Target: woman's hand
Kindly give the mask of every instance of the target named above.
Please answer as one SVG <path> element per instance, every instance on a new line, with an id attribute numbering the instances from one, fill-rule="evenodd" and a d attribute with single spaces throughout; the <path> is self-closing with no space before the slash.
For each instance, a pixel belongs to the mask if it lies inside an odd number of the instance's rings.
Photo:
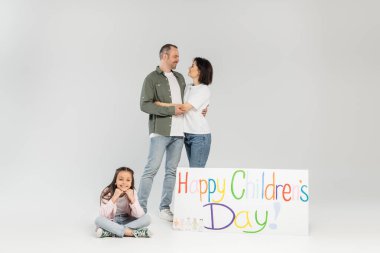
<path id="1" fill-rule="evenodd" d="M 202 114 L 205 118 L 208 111 L 208 106 L 209 106 L 208 104 L 206 108 L 202 110 Z"/>
<path id="2" fill-rule="evenodd" d="M 180 109 L 184 111 L 185 112 L 186 112 L 193 108 L 193 106 L 189 103 L 184 103 L 186 104 L 182 104 L 180 107 Z"/>
<path id="3" fill-rule="evenodd" d="M 131 204 L 134 204 L 135 200 L 134 191 L 131 189 L 129 189 L 125 192 L 128 199 Z"/>

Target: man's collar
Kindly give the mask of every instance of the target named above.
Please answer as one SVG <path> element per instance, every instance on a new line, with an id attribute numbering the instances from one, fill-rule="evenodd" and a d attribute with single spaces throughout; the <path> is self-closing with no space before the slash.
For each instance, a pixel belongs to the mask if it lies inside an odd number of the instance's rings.
<path id="1" fill-rule="evenodd" d="M 162 70 L 159 65 L 158 67 L 157 65 L 156 70 L 159 74 L 164 74 L 164 70 L 163 72 Z M 175 74 L 173 75 L 177 77 L 178 77 L 175 71 L 171 70 L 171 73 Z"/>
<path id="2" fill-rule="evenodd" d="M 157 65 L 156 70 L 159 74 L 162 74 L 163 72 L 160 68 L 160 66 L 158 66 Z"/>

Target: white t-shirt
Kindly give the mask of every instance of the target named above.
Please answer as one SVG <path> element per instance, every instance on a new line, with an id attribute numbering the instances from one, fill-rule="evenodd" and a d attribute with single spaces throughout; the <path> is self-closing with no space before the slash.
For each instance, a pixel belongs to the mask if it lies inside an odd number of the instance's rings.
<path id="1" fill-rule="evenodd" d="M 182 104 L 181 92 L 180 87 L 176 78 L 172 72 L 168 72 L 170 73 L 164 73 L 168 80 L 170 88 L 171 94 L 172 103 L 175 104 Z M 171 129 L 170 136 L 182 136 L 184 135 L 183 130 L 183 123 L 184 125 L 183 119 L 183 115 L 172 115 Z"/>
<path id="2" fill-rule="evenodd" d="M 186 86 L 184 98 L 185 103 L 189 103 L 194 107 L 185 114 L 184 119 L 184 133 L 201 134 L 206 134 L 211 133 L 208 123 L 206 119 L 202 114 L 202 110 L 208 106 L 210 102 L 211 93 L 208 85 L 200 84 L 195 86 L 191 84 Z"/>

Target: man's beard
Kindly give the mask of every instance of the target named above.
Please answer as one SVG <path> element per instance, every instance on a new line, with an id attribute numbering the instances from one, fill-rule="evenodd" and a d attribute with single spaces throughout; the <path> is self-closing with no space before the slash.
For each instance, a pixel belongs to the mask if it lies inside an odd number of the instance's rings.
<path id="1" fill-rule="evenodd" d="M 172 69 L 176 69 L 176 67 L 178 63 L 172 65 Z"/>

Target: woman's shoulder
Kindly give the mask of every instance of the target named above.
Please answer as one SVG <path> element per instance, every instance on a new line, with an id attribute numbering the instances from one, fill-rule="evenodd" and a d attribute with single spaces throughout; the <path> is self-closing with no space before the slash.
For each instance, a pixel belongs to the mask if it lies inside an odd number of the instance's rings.
<path id="1" fill-rule="evenodd" d="M 201 84 L 195 86 L 193 83 L 189 83 L 191 84 L 187 84 L 186 87 L 189 88 L 195 88 L 197 90 L 210 90 L 209 85 Z"/>
<path id="2" fill-rule="evenodd" d="M 199 91 L 203 93 L 210 94 L 211 91 L 210 90 L 209 85 L 208 85 L 203 84 L 199 85 Z"/>

